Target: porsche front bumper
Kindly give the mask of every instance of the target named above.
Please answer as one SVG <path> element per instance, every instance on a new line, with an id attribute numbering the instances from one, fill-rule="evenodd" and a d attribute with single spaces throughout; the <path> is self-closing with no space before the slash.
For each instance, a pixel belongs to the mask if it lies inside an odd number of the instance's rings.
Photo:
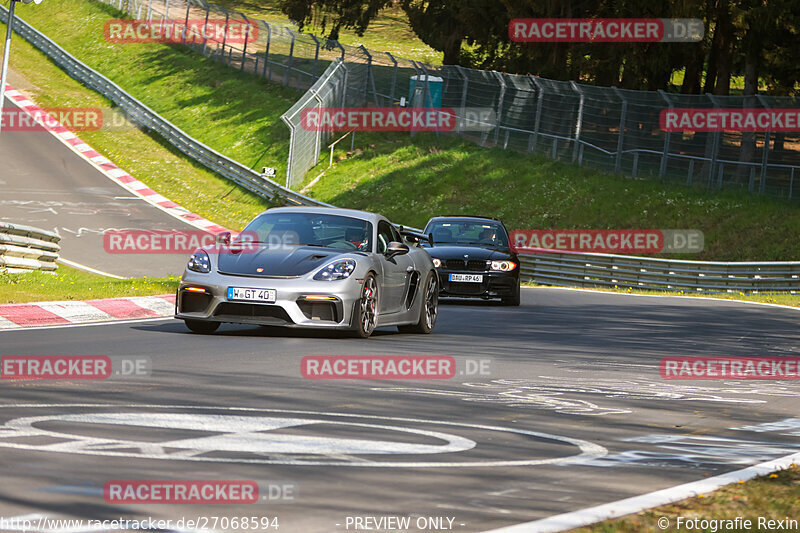
<path id="1" fill-rule="evenodd" d="M 187 273 L 183 277 L 177 293 L 175 318 L 205 321 L 317 328 L 350 329 L 354 307 L 360 298 L 362 280 L 352 277 L 344 280 L 334 281 L 317 281 L 305 278 L 273 278 L 238 276 L 216 273 L 203 274 L 197 273 Z M 272 303 L 262 303 L 227 299 L 228 287 L 242 287 L 258 289 L 272 289 L 276 291 L 276 300 Z"/>

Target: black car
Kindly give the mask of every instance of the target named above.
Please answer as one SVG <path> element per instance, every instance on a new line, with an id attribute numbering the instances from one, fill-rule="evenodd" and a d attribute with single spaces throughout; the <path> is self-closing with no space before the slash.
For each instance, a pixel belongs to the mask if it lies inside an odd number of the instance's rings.
<path id="1" fill-rule="evenodd" d="M 508 231 L 500 220 L 490 218 L 467 216 L 439 216 L 431 219 L 423 232 L 431 236 L 431 244 L 423 243 L 428 249 L 439 275 L 441 297 L 460 297 L 489 299 L 500 298 L 504 305 L 518 306 L 520 302 L 520 261 L 510 247 Z"/>

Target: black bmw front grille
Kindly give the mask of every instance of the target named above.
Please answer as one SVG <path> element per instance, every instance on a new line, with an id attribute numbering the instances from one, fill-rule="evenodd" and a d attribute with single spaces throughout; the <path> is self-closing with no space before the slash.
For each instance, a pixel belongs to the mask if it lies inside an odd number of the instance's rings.
<path id="1" fill-rule="evenodd" d="M 450 259 L 445 261 L 445 268 L 448 270 L 463 270 L 479 272 L 483 272 L 487 270 L 486 264 L 486 260 L 472 260 Z"/>

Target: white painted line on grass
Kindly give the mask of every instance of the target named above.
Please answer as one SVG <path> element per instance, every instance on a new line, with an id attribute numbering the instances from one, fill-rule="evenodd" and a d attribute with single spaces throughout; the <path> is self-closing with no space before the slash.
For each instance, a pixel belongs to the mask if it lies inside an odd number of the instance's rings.
<path id="1" fill-rule="evenodd" d="M 640 512 L 702 494 L 707 494 L 724 486 L 741 481 L 745 481 L 783 469 L 800 462 L 800 452 L 743 469 L 622 500 L 534 521 L 492 530 L 484 533 L 556 533 Z"/>
<path id="2" fill-rule="evenodd" d="M 113 274 L 108 273 L 73 261 L 68 260 L 63 257 L 59 257 L 56 261 L 77 269 L 100 275 L 117 279 L 127 279 L 127 278 Z"/>

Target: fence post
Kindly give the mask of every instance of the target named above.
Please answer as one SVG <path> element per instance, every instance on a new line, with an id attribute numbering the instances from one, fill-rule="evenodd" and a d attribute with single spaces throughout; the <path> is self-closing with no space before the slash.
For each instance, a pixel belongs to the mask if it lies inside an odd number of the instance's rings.
<path id="1" fill-rule="evenodd" d="M 146 15 L 146 17 L 148 24 L 151 23 L 152 9 L 152 0 L 148 0 L 148 5 Z"/>
<path id="2" fill-rule="evenodd" d="M 204 24 L 202 34 L 203 39 L 202 54 L 205 55 L 207 44 L 207 31 L 208 21 L 210 13 L 210 5 L 204 1 L 206 5 L 206 12 Z"/>
<path id="3" fill-rule="evenodd" d="M 721 139 L 721 132 L 716 132 L 713 138 L 712 151 L 708 176 L 708 188 L 710 189 L 714 177 L 714 173 L 718 157 Z M 712 103 L 715 109 L 719 107 L 716 98 L 711 93 L 706 93 L 706 95 Z M 722 182 L 720 176 L 719 186 L 721 187 Z"/>
<path id="4" fill-rule="evenodd" d="M 318 56 L 319 58 L 320 43 L 318 39 L 314 34 L 308 34 L 314 42 L 316 47 L 315 51 L 314 62 L 312 66 L 312 78 L 311 82 L 313 84 L 318 77 L 317 76 Z"/>
<path id="5" fill-rule="evenodd" d="M 170 0 L 166 0 L 165 5 L 165 11 L 162 18 L 162 24 L 169 18 L 170 2 Z"/>
<path id="6" fill-rule="evenodd" d="M 246 15 L 239 13 L 244 19 L 246 24 L 245 27 L 245 39 L 241 59 L 240 71 L 244 71 L 245 64 L 246 60 L 246 52 L 248 44 L 249 38 L 249 34 L 250 22 Z"/>
<path id="7" fill-rule="evenodd" d="M 585 95 L 576 82 L 570 81 L 571 88 L 579 94 L 579 106 L 578 115 L 576 119 L 576 123 L 573 146 L 573 154 L 572 158 L 573 162 L 577 159 L 578 147 L 580 143 L 580 137 L 582 126 L 583 115 L 585 100 Z"/>
<path id="8" fill-rule="evenodd" d="M 316 133 L 315 146 L 314 159 L 315 165 L 319 158 L 321 150 L 322 134 L 322 129 L 318 127 Z M 311 91 L 314 97 L 318 104 L 318 110 L 320 113 L 323 106 L 323 102 L 319 95 L 316 91 L 312 90 Z"/>
<path id="9" fill-rule="evenodd" d="M 359 47 L 367 57 L 367 78 L 366 82 L 364 86 L 364 97 L 363 99 L 366 104 L 367 96 L 368 85 L 371 85 L 373 92 L 373 99 L 377 107 L 379 105 L 377 97 L 375 82 L 372 69 L 372 56 L 367 49 L 367 48 L 362 45 Z"/>
<path id="10" fill-rule="evenodd" d="M 544 91 L 542 86 L 535 76 L 530 76 L 531 79 L 538 92 L 537 101 L 535 122 L 534 123 L 534 129 L 531 142 L 529 142 L 528 152 L 535 152 L 537 146 L 539 131 L 541 120 L 541 115 L 543 107 L 543 103 Z"/>
<path id="11" fill-rule="evenodd" d="M 499 135 L 501 127 L 502 119 L 502 115 L 505 95 L 506 89 L 506 83 L 501 74 L 496 71 L 492 71 L 493 74 L 499 82 L 501 88 L 500 95 L 498 101 L 498 105 L 497 114 L 495 122 L 495 138 L 494 140 L 495 146 L 499 143 Z"/>
<path id="12" fill-rule="evenodd" d="M 615 159 L 615 173 L 621 173 L 623 151 L 624 149 L 624 136 L 627 117 L 628 100 L 624 96 L 622 92 L 617 87 L 612 87 L 615 94 L 620 98 L 622 105 L 620 115 L 619 131 L 617 145 L 617 149 Z"/>
<path id="13" fill-rule="evenodd" d="M 290 29 L 286 28 L 291 38 L 290 51 L 287 65 L 286 65 L 283 79 L 282 84 L 285 88 L 287 85 L 290 71 L 292 67 L 293 61 L 293 54 L 295 42 L 295 35 Z"/>
<path id="14" fill-rule="evenodd" d="M 264 60 L 264 66 L 263 73 L 265 78 L 270 82 L 271 72 L 271 67 L 269 67 L 269 51 L 271 40 L 271 26 L 269 23 L 262 21 L 267 29 L 267 37 L 265 53 Z"/>
<path id="15" fill-rule="evenodd" d="M 398 63 L 390 52 L 385 52 L 390 59 L 393 63 L 394 67 L 393 66 L 392 81 L 390 91 L 389 99 L 392 106 L 394 102 L 394 95 L 396 87 L 397 72 L 398 68 Z"/>
<path id="16" fill-rule="evenodd" d="M 186 0 L 186 8 L 185 21 L 183 30 L 182 43 L 186 44 L 186 39 L 188 32 L 188 23 L 191 5 L 189 0 Z"/>
<path id="17" fill-rule="evenodd" d="M 459 126 L 459 132 L 463 138 L 463 126 L 466 125 L 466 105 L 468 92 L 469 78 L 465 71 L 466 69 L 458 65 L 455 65 L 456 69 L 463 79 L 463 84 L 460 107 L 460 112 L 461 118 L 458 122 Z M 478 127 L 483 128 L 483 124 Z"/>
<path id="18" fill-rule="evenodd" d="M 342 107 L 345 107 L 347 102 L 346 98 L 347 94 L 349 79 L 349 70 L 343 60 L 340 60 L 341 67 L 339 67 L 344 69 L 344 78 L 342 94 Z"/>
<path id="19" fill-rule="evenodd" d="M 223 32 L 222 53 L 222 54 L 224 60 L 224 55 L 229 25 L 229 17 L 230 17 L 229 13 L 226 9 L 225 11 L 226 19 L 224 33 Z"/>
<path id="20" fill-rule="evenodd" d="M 663 179 L 665 174 L 666 170 L 668 155 L 670 147 L 671 136 L 671 132 L 666 132 L 664 141 L 663 152 L 661 159 L 659 171 L 659 178 Z M 670 110 L 674 107 L 670 99 L 668 94 L 663 90 L 659 89 L 658 91 L 662 98 L 666 101 L 668 106 Z"/>
<path id="21" fill-rule="evenodd" d="M 759 191 L 760 194 L 764 194 L 765 190 L 768 168 L 769 146 L 771 138 L 771 132 L 767 131 L 764 135 L 764 145 L 762 159 L 760 178 Z M 770 109 L 770 105 L 762 95 L 756 95 L 759 101 L 765 109 Z"/>

